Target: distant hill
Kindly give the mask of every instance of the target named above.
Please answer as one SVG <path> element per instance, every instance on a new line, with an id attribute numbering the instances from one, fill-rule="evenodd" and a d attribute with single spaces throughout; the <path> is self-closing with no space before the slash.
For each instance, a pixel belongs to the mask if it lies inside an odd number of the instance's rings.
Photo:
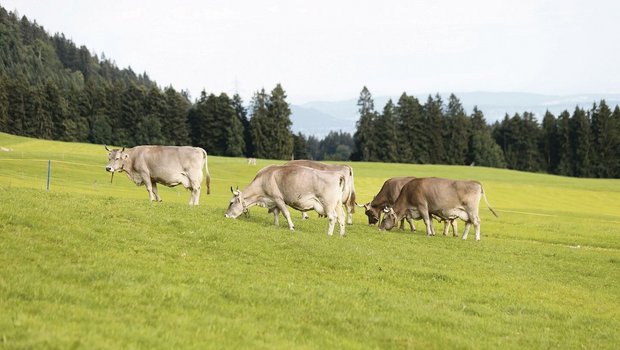
<path id="1" fill-rule="evenodd" d="M 620 94 L 598 94 L 594 93 L 574 95 L 550 95 L 515 92 L 468 92 L 464 93 L 455 93 L 463 105 L 468 115 L 476 105 L 483 112 L 488 123 L 492 123 L 502 119 L 507 114 L 512 117 L 515 113 L 532 112 L 540 120 L 547 110 L 557 116 L 566 109 L 572 113 L 577 105 L 586 109 L 590 109 L 594 103 L 604 99 L 610 105 L 620 104 Z M 292 106 L 293 131 L 320 137 L 325 136 L 331 130 L 336 131 L 355 132 L 355 123 L 359 117 L 358 113 L 357 98 L 347 100 L 331 101 L 315 101 Z M 400 96 L 378 96 L 373 98 L 376 111 L 381 112 L 384 106 L 391 97 L 395 104 Z M 413 94 L 419 99 L 421 103 L 425 102 L 429 94 Z M 450 93 L 440 93 L 443 99 L 447 101 Z"/>

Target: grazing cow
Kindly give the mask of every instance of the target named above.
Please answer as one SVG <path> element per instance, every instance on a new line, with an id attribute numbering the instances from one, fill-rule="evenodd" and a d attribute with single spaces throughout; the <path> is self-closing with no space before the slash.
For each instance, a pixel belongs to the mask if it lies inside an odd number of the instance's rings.
<path id="1" fill-rule="evenodd" d="M 401 191 L 401 190 L 407 183 L 416 177 L 394 177 L 385 181 L 380 190 L 371 202 L 361 205 L 357 204 L 358 206 L 363 207 L 368 218 L 369 227 L 379 222 L 381 214 L 386 206 L 393 206 Z M 448 224 L 452 225 L 453 232 L 453 236 L 457 236 L 457 225 L 456 220 L 443 220 L 436 217 L 439 221 L 444 221 L 444 228 L 443 235 L 447 235 L 449 228 Z M 410 227 L 411 231 L 415 231 L 416 229 L 410 216 L 406 215 L 400 221 L 400 229 L 404 231 L 404 222 L 406 219 Z"/>
<path id="2" fill-rule="evenodd" d="M 435 216 L 445 220 L 452 220 L 459 218 L 467 223 L 462 239 L 467 239 L 469 228 L 472 223 L 475 229 L 475 240 L 480 241 L 480 235 L 479 201 L 482 195 L 490 211 L 497 216 L 494 210 L 490 207 L 481 184 L 476 181 L 464 181 L 436 178 L 419 178 L 411 180 L 402 189 L 392 208 L 386 208 L 384 218 L 380 226 L 381 229 L 391 229 L 397 221 L 407 216 L 417 219 L 423 219 L 426 226 L 427 235 L 435 235 L 430 216 Z"/>
<path id="3" fill-rule="evenodd" d="M 250 184 L 242 191 L 231 189 L 233 197 L 225 214 L 226 218 L 236 218 L 254 205 L 265 207 L 274 213 L 274 224 L 279 225 L 278 216 L 281 211 L 286 219 L 290 229 L 295 229 L 286 205 L 300 211 L 314 210 L 329 218 L 328 235 L 332 236 L 336 220 L 338 221 L 341 236 L 345 235 L 344 213 L 341 205 L 342 195 L 345 185 L 345 177 L 339 172 L 317 170 L 306 167 L 283 165 L 271 165 L 260 170 Z"/>
<path id="4" fill-rule="evenodd" d="M 128 177 L 138 185 L 145 185 L 151 201 L 161 201 L 157 189 L 157 182 L 171 188 L 180 184 L 192 192 L 189 204 L 198 206 L 203 175 L 202 170 L 204 166 L 206 176 L 207 194 L 210 194 L 210 176 L 207 164 L 207 154 L 205 150 L 197 147 L 183 146 L 138 146 L 127 149 L 109 149 L 105 146 L 108 153 L 109 162 L 105 171 L 112 172 L 126 172 Z"/>
<path id="5" fill-rule="evenodd" d="M 345 206 L 347 215 L 347 224 L 353 224 L 352 217 L 355 210 L 355 204 L 356 196 L 355 192 L 353 170 L 351 166 L 342 164 L 343 165 L 333 164 L 326 164 L 321 162 L 309 160 L 293 160 L 286 163 L 285 165 L 307 166 L 314 169 L 340 172 L 345 178 L 345 187 L 342 196 L 342 204 Z M 307 213 L 302 213 L 302 218 L 307 219 Z"/>

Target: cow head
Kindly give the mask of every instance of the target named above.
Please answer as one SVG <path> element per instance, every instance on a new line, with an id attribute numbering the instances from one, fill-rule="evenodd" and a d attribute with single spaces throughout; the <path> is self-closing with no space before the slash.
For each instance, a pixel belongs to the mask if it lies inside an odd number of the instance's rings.
<path id="1" fill-rule="evenodd" d="M 121 150 L 115 149 L 110 150 L 106 145 L 105 148 L 109 153 L 108 156 L 108 163 L 106 167 L 106 171 L 114 173 L 115 172 L 123 170 L 124 162 L 128 159 L 129 155 L 127 153 L 123 153 L 125 150 L 124 146 Z"/>
<path id="2" fill-rule="evenodd" d="M 373 208 L 371 205 L 371 202 L 361 205 L 356 203 L 357 206 L 362 207 L 364 208 L 366 216 L 368 217 L 368 225 L 370 226 L 374 225 L 379 222 L 379 218 L 380 212 L 377 208 Z"/>
<path id="3" fill-rule="evenodd" d="M 233 190 L 232 185 L 230 189 L 234 197 L 230 201 L 228 208 L 225 214 L 225 218 L 231 218 L 235 219 L 243 213 L 246 213 L 248 210 L 242 194 L 238 189 Z"/>
<path id="4" fill-rule="evenodd" d="M 383 211 L 384 211 L 384 217 L 379 227 L 380 230 L 390 230 L 395 226 L 397 221 L 397 217 L 395 212 L 394 209 L 386 206 Z"/>

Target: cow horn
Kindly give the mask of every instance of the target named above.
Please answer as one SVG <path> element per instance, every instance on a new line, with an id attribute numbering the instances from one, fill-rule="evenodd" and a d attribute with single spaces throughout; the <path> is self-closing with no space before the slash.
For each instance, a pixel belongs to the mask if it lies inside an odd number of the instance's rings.
<path id="1" fill-rule="evenodd" d="M 390 208 L 386 205 L 383 210 L 385 213 L 389 213 L 391 208 Z"/>
<path id="2" fill-rule="evenodd" d="M 121 151 L 122 153 L 125 149 L 125 148 L 124 146 Z"/>
<path id="3" fill-rule="evenodd" d="M 109 152 L 111 152 L 111 151 L 108 147 L 108 146 L 104 144 L 104 148 Z"/>
<path id="4" fill-rule="evenodd" d="M 232 186 L 230 188 L 231 193 L 235 194 L 233 193 L 235 193 Z"/>
<path id="5" fill-rule="evenodd" d="M 355 205 L 359 207 L 365 207 L 365 204 L 359 204 L 356 202 L 355 201 Z"/>

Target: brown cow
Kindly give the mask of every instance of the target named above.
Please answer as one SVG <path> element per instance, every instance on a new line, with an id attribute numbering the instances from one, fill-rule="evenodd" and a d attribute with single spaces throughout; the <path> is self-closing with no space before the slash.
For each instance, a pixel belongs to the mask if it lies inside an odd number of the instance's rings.
<path id="1" fill-rule="evenodd" d="M 206 176 L 207 194 L 210 194 L 210 176 L 207 164 L 207 154 L 205 150 L 197 147 L 183 146 L 138 146 L 127 149 L 115 149 L 111 150 L 106 146 L 104 147 L 109 153 L 109 161 L 105 171 L 112 172 L 125 172 L 136 185 L 145 185 L 151 201 L 161 201 L 157 188 L 157 182 L 171 188 L 180 184 L 192 192 L 189 204 L 198 206 L 203 175 L 202 170 L 204 166 Z"/>
<path id="2" fill-rule="evenodd" d="M 385 181 L 380 190 L 371 202 L 361 205 L 357 204 L 358 206 L 363 207 L 368 218 L 369 225 L 373 225 L 379 222 L 381 214 L 386 206 L 393 206 L 400 193 L 402 188 L 411 180 L 415 179 L 415 177 L 410 176 L 408 177 L 394 177 Z M 456 219 L 450 220 L 445 220 L 435 217 L 439 222 L 444 221 L 444 228 L 443 235 L 447 235 L 449 228 L 448 224 L 450 224 L 453 230 L 453 236 L 458 236 Z M 410 227 L 411 231 L 417 231 L 410 216 L 407 215 L 400 220 L 400 229 L 404 231 L 404 222 L 406 219 Z"/>
<path id="3" fill-rule="evenodd" d="M 250 184 L 242 191 L 232 189 L 233 197 L 225 214 L 226 218 L 236 218 L 254 205 L 264 206 L 274 213 L 274 224 L 279 225 L 278 216 L 281 211 L 286 219 L 290 229 L 295 229 L 288 210 L 287 205 L 299 211 L 313 210 L 329 218 L 328 235 L 332 236 L 336 220 L 338 221 L 341 236 L 345 236 L 345 225 L 344 214 L 341 203 L 345 182 L 344 176 L 338 172 L 319 170 L 301 166 L 279 165 L 271 165 L 260 170 Z"/>
<path id="4" fill-rule="evenodd" d="M 479 202 L 482 195 L 487 206 L 496 217 L 497 215 L 488 202 L 481 184 L 476 181 L 464 181 L 436 178 L 419 178 L 411 180 L 403 188 L 392 208 L 387 208 L 380 228 L 390 230 L 396 222 L 406 216 L 410 216 L 415 219 L 424 219 L 427 235 L 435 235 L 430 216 L 436 216 L 445 220 L 452 220 L 459 218 L 467 223 L 462 239 L 467 239 L 469 228 L 472 223 L 475 229 L 475 240 L 480 240 Z"/>
<path id="5" fill-rule="evenodd" d="M 304 166 L 320 170 L 335 171 L 341 173 L 345 178 L 345 186 L 342 197 L 342 202 L 346 209 L 347 217 L 347 223 L 352 225 L 352 215 L 355 210 L 355 204 L 356 196 L 355 192 L 353 170 L 351 166 L 344 164 L 328 164 L 311 160 L 293 160 L 286 163 L 285 165 L 289 165 Z M 306 213 L 302 213 L 304 219 L 308 219 Z"/>

